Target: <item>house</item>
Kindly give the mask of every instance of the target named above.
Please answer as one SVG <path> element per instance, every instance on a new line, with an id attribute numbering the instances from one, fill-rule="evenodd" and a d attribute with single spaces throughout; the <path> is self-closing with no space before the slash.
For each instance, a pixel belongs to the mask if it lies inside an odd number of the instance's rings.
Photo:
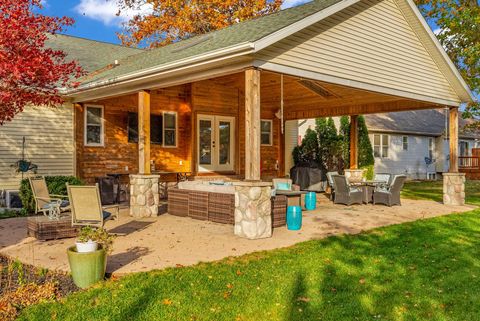
<path id="1" fill-rule="evenodd" d="M 235 192 L 235 234 L 242 237 L 259 238 L 271 236 L 270 177 L 284 176 L 289 167 L 290 156 L 285 148 L 296 141 L 292 124 L 301 119 L 331 116 L 350 115 L 352 136 L 350 169 L 352 174 L 358 173 L 357 148 L 357 115 L 449 107 L 450 127 L 450 173 L 446 175 L 445 186 L 454 187 L 445 189 L 445 204 L 463 203 L 463 175 L 458 173 L 457 155 L 458 125 L 458 106 L 473 99 L 470 90 L 411 0 L 318 0 L 159 48 L 117 58 L 115 64 L 110 63 L 81 79 L 78 88 L 62 90 L 62 94 L 74 107 L 75 174 L 88 182 L 110 173 L 129 175 L 131 192 L 130 213 L 135 216 L 157 215 L 158 206 L 158 182 L 165 172 L 191 172 L 195 178 L 225 177 L 232 180 Z"/>
<path id="2" fill-rule="evenodd" d="M 59 108 L 28 107 L 11 121 L 0 127 L 0 190 L 18 190 L 22 175 L 15 172 L 11 165 L 22 158 L 23 153 L 25 158 L 38 166 L 38 175 L 75 175 L 74 139 L 74 125 L 73 108 L 71 103 L 67 103 Z M 76 60 L 88 72 L 94 71 L 114 62 L 114 60 L 142 51 L 141 50 L 75 37 L 63 35 L 49 36 L 45 46 L 67 53 L 67 60 Z M 23 138 L 25 138 L 25 145 L 23 150 Z"/>
<path id="3" fill-rule="evenodd" d="M 190 172 L 197 178 L 223 177 L 232 179 L 237 197 L 235 204 L 235 234 L 252 239 L 271 236 L 270 195 L 268 178 L 284 175 L 288 168 L 288 154 L 285 147 L 298 139 L 292 133 L 291 121 L 318 117 L 352 115 L 351 130 L 352 136 L 350 172 L 357 175 L 357 123 L 358 115 L 449 107 L 450 166 L 445 178 L 445 204 L 463 203 L 464 175 L 458 173 L 458 106 L 473 99 L 470 90 L 411 0 L 319 0 L 162 47 L 129 56 L 82 79 L 78 88 L 63 91 L 64 96 L 75 105 L 76 174 L 91 183 L 97 177 L 112 173 L 129 175 L 131 186 L 131 214 L 135 216 L 155 216 L 158 203 L 158 180 L 164 175 L 151 171 Z"/>
<path id="4" fill-rule="evenodd" d="M 375 172 L 381 173 L 385 172 L 397 174 L 404 174 L 411 179 L 428 179 L 439 178 L 443 172 L 448 172 L 449 163 L 448 159 L 449 151 L 448 128 L 448 109 L 433 109 L 431 110 L 420 110 L 404 112 L 395 112 L 365 115 L 365 120 L 374 152 L 375 160 Z M 470 121 L 459 118 L 459 158 L 472 156 L 472 149 L 479 147 L 480 134 L 464 128 Z M 299 120 L 299 140 L 302 139 L 307 128 L 315 129 L 315 119 Z M 427 167 L 425 157 L 431 158 L 435 162 Z M 339 125 L 339 117 L 334 119 L 338 129 Z"/>

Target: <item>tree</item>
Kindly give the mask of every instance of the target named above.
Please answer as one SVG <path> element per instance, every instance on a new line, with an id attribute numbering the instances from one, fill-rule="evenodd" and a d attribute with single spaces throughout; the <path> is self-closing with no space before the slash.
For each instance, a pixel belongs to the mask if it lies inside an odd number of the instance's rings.
<path id="1" fill-rule="evenodd" d="M 342 138 L 343 148 L 343 159 L 345 164 L 350 164 L 350 121 L 348 116 L 341 116 L 340 121 L 340 125 L 339 134 Z"/>
<path id="2" fill-rule="evenodd" d="M 0 125 L 12 119 L 15 115 L 23 110 L 26 105 L 36 105 L 55 106 L 60 104 L 64 101 L 59 94 L 58 87 L 67 87 L 70 83 L 71 77 L 79 77 L 82 73 L 81 68 L 73 61 L 67 62 L 65 53 L 43 47 L 48 35 L 63 31 L 65 27 L 73 24 L 73 20 L 66 17 L 49 17 L 34 12 L 35 7 L 41 8 L 40 0 L 0 0 L 0 7 Z"/>
<path id="3" fill-rule="evenodd" d="M 161 0 L 117 0 L 121 9 L 134 8 L 140 8 L 148 5 L 152 7 L 151 13 L 145 15 L 139 14 L 126 23 L 124 32 L 117 35 L 124 45 L 133 46 L 144 44 L 151 48 L 165 45 L 176 41 L 223 28 L 236 23 L 275 12 L 279 10 L 282 0 L 211 0 L 207 1 L 195 0 L 182 1 L 178 0 L 165 1 Z"/>
<path id="4" fill-rule="evenodd" d="M 358 164 L 359 168 L 363 168 L 369 166 L 374 165 L 374 161 L 373 150 L 368 134 L 368 130 L 366 124 L 364 116 L 360 115 L 358 118 L 358 144 L 359 148 L 358 153 Z"/>
<path id="5" fill-rule="evenodd" d="M 316 119 L 316 129 L 318 137 L 319 147 L 318 154 L 319 152 L 318 158 L 321 162 L 323 167 L 330 171 L 334 170 L 337 171 L 341 171 L 344 169 L 343 150 L 342 137 L 338 135 L 335 124 L 332 118 L 320 118 Z"/>
<path id="6" fill-rule="evenodd" d="M 294 148 L 293 155 L 294 162 L 296 166 L 304 166 L 309 165 L 307 166 L 321 165 L 318 159 L 318 149 L 319 147 L 317 134 L 313 129 L 307 129 L 304 137 L 300 146 L 297 146 Z"/>
<path id="7" fill-rule="evenodd" d="M 460 72 L 474 93 L 478 97 L 480 94 L 480 0 L 415 0 L 420 10 L 429 23 L 438 26 L 437 37 Z M 468 117 L 480 115 L 480 107 L 478 103 L 468 105 L 464 116 Z"/>

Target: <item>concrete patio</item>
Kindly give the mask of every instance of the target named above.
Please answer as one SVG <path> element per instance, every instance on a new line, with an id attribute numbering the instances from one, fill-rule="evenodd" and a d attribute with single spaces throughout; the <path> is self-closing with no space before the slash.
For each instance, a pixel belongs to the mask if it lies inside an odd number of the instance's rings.
<path id="1" fill-rule="evenodd" d="M 126 234 L 118 237 L 114 243 L 114 250 L 108 261 L 107 271 L 116 275 L 170 267 L 191 265 L 200 262 L 213 261 L 232 256 L 238 256 L 247 253 L 290 246 L 299 242 L 346 233 L 353 234 L 377 227 L 434 217 L 451 213 L 472 210 L 474 206 L 447 206 L 431 201 L 402 200 L 402 206 L 389 208 L 385 206 L 362 205 L 346 206 L 333 204 L 323 196 L 318 196 L 317 211 L 304 211 L 302 231 L 290 231 L 285 227 L 275 229 L 272 238 L 256 240 L 249 240 L 237 237 L 233 233 L 233 226 L 225 225 L 164 214 L 154 219 L 135 219 L 129 216 L 126 208 L 120 212 L 120 220 L 107 222 L 106 227 L 110 232 Z M 74 244 L 75 239 L 67 239 L 48 241 L 38 241 L 31 237 L 27 237 L 26 218 L 0 219 L 0 253 L 16 258 L 23 262 L 50 269 L 69 271 L 66 248 Z"/>

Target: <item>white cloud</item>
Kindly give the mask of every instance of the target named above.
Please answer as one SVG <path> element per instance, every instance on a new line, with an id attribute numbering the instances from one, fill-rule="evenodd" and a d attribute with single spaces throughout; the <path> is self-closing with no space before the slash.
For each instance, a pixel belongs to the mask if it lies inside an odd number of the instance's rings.
<path id="1" fill-rule="evenodd" d="M 80 0 L 80 2 L 74 9 L 77 13 L 85 16 L 91 19 L 95 20 L 100 21 L 106 25 L 118 25 L 129 20 L 134 16 L 139 13 L 145 14 L 151 12 L 151 6 L 148 5 L 141 9 L 132 9 L 122 10 L 118 16 L 119 9 L 115 0 Z"/>
<path id="2" fill-rule="evenodd" d="M 285 0 L 282 5 L 281 8 L 284 9 L 296 6 L 303 4 L 307 2 L 309 2 L 312 0 Z"/>

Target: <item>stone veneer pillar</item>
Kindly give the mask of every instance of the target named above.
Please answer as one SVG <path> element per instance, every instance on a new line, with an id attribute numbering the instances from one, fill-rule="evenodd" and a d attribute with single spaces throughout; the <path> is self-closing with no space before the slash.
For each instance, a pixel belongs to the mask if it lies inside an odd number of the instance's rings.
<path id="1" fill-rule="evenodd" d="M 136 175 L 130 175 L 130 216 L 137 217 L 149 217 L 158 216 L 159 210 L 159 187 L 158 187 L 160 175 L 144 175 L 138 174 Z"/>
<path id="2" fill-rule="evenodd" d="M 235 218 L 234 231 L 235 235 L 245 238 L 252 239 L 258 239 L 271 237 L 272 233 L 271 200 L 271 183 L 267 182 L 248 182 L 234 182 L 235 190 Z"/>
<path id="3" fill-rule="evenodd" d="M 443 203 L 446 205 L 465 205 L 465 173 L 443 173 Z"/>

